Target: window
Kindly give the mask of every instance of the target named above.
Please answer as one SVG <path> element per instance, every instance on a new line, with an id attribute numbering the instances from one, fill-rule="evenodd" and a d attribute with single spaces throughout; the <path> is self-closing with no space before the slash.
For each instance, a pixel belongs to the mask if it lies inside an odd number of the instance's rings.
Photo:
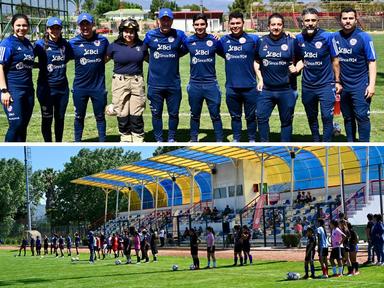
<path id="1" fill-rule="evenodd" d="M 227 197 L 226 188 L 227 187 L 223 187 L 219 188 L 215 188 L 214 191 L 214 199 L 226 198 Z"/>
<path id="2" fill-rule="evenodd" d="M 228 189 L 228 197 L 234 197 L 235 195 L 235 186 L 229 186 Z"/>
<path id="3" fill-rule="evenodd" d="M 236 192 L 237 196 L 242 196 L 243 194 L 243 188 L 241 184 L 237 185 L 237 194 Z"/>

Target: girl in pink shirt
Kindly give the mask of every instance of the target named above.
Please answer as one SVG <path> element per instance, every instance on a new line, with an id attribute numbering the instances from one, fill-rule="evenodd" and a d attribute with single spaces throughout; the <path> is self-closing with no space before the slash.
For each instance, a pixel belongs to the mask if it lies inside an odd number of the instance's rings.
<path id="1" fill-rule="evenodd" d="M 332 267 L 334 277 L 338 277 L 343 276 L 342 271 L 343 271 L 343 267 L 342 262 L 344 252 L 343 245 L 343 240 L 346 235 L 338 228 L 339 224 L 337 220 L 332 220 L 330 223 L 330 227 L 332 231 L 331 237 L 331 241 L 332 251 L 330 256 L 330 260 Z M 338 267 L 338 271 L 337 272 L 336 267 L 335 260 L 337 260 Z"/>
<path id="2" fill-rule="evenodd" d="M 207 236 L 206 240 L 207 244 L 207 253 L 208 263 L 206 268 L 210 269 L 210 261 L 212 257 L 213 263 L 213 268 L 216 268 L 215 248 L 215 236 L 214 231 L 212 227 L 207 227 Z"/>

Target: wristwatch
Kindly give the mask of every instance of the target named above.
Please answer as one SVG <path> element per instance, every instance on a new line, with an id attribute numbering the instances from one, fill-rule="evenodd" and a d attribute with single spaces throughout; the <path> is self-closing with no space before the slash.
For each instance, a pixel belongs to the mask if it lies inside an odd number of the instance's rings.
<path id="1" fill-rule="evenodd" d="M 0 92 L 1 90 L 1 93 L 5 94 L 3 93 L 8 93 L 9 92 L 7 88 L 1 88 Z"/>

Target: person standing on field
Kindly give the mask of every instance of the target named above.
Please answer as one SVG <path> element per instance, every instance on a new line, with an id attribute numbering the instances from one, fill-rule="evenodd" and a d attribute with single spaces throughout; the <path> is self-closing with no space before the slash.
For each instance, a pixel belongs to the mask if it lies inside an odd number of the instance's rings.
<path id="1" fill-rule="evenodd" d="M 134 19 L 130 18 L 121 22 L 119 26 L 119 36 L 113 43 L 109 45 L 107 52 L 107 57 L 113 59 L 114 65 L 112 80 L 112 101 L 113 111 L 117 117 L 121 142 L 131 142 L 140 143 L 144 141 L 144 127 L 143 114 L 145 107 L 145 85 L 143 75 L 143 62 L 147 55 L 147 48 L 139 38 L 138 34 L 139 28 L 138 22 Z"/>
<path id="2" fill-rule="evenodd" d="M 148 87 L 148 98 L 150 105 L 152 116 L 152 123 L 155 140 L 157 142 L 163 142 L 163 123 L 162 118 L 164 101 L 166 101 L 169 117 L 168 128 L 168 142 L 175 142 L 177 129 L 179 122 L 179 112 L 182 95 L 181 90 L 181 85 L 179 69 L 179 58 L 184 55 L 182 51 L 182 44 L 186 36 L 183 31 L 172 28 L 173 20 L 173 12 L 168 8 L 163 8 L 159 10 L 158 19 L 159 28 L 147 32 L 143 43 L 148 46 L 149 50 Z"/>
<path id="3" fill-rule="evenodd" d="M 351 142 L 357 141 L 356 132 L 358 131 L 359 136 L 358 140 L 361 142 L 369 142 L 371 126 L 370 121 L 370 104 L 375 93 L 376 75 L 377 71 L 376 54 L 371 36 L 357 27 L 357 13 L 355 9 L 349 7 L 342 10 L 340 16 L 341 30 L 335 34 L 335 39 L 338 46 L 340 65 L 340 80 L 343 87 L 340 100 L 342 114 L 344 119 L 344 123 L 348 141 Z"/>

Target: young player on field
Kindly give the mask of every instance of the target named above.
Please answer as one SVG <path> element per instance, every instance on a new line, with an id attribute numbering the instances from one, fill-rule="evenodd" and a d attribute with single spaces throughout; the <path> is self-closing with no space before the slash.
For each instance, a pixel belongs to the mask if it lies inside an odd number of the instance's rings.
<path id="1" fill-rule="evenodd" d="M 229 16 L 229 28 L 231 33 L 222 37 L 218 43 L 218 54 L 225 59 L 226 85 L 226 101 L 231 118 L 231 123 L 233 134 L 233 142 L 240 142 L 242 129 L 242 114 L 244 109 L 247 126 L 248 142 L 255 142 L 257 126 L 256 121 L 256 105 L 258 94 L 256 87 L 256 74 L 255 70 L 258 69 L 257 64 L 254 60 L 256 53 L 256 43 L 260 37 L 244 32 L 244 17 L 242 13 L 238 12 L 232 12 Z"/>
<path id="2" fill-rule="evenodd" d="M 216 266 L 215 247 L 215 235 L 214 231 L 212 227 L 207 227 L 207 234 L 206 238 L 207 248 L 207 257 L 208 261 L 207 266 L 206 268 L 210 268 L 211 259 L 212 257 L 213 264 L 213 268 L 214 268 L 218 267 Z"/>
<path id="3" fill-rule="evenodd" d="M 196 230 L 192 228 L 191 230 L 190 228 L 190 248 L 191 254 L 193 261 L 194 269 L 196 270 L 200 268 L 200 264 L 198 256 L 198 245 L 199 245 L 201 241 L 198 235 Z"/>
<path id="4" fill-rule="evenodd" d="M 319 130 L 318 113 L 320 103 L 321 118 L 323 125 L 323 142 L 331 142 L 333 134 L 333 114 L 335 99 L 335 94 L 341 92 L 342 88 L 340 81 L 340 70 L 337 46 L 332 34 L 319 28 L 319 20 L 318 11 L 314 8 L 305 8 L 302 13 L 303 32 L 296 37 L 297 41 L 297 53 L 301 59 L 296 66 L 296 72 L 303 70 L 302 83 L 302 101 L 304 105 L 308 120 L 312 136 L 313 142 L 321 142 Z"/>
<path id="5" fill-rule="evenodd" d="M 26 256 L 26 250 L 28 243 L 27 239 L 25 237 L 22 239 L 22 243 L 21 243 L 18 256 L 21 256 L 21 251 L 24 250 L 24 256 Z"/>
<path id="6" fill-rule="evenodd" d="M 370 104 L 375 93 L 376 75 L 377 71 L 376 62 L 376 54 L 371 36 L 357 27 L 358 22 L 356 10 L 350 7 L 342 9 L 340 16 L 340 23 L 342 28 L 339 32 L 335 33 L 335 39 L 338 45 L 340 64 L 340 80 L 343 86 L 343 90 L 341 94 L 341 108 L 348 141 L 352 142 L 357 140 L 356 134 L 357 130 L 359 135 L 358 140 L 361 142 L 369 142 L 371 126 L 370 123 Z"/>
<path id="7" fill-rule="evenodd" d="M 328 278 L 328 259 L 327 261 L 328 253 L 328 247 L 327 232 L 326 232 L 324 219 L 319 219 L 318 222 L 318 227 L 316 231 L 318 238 L 318 250 L 319 260 L 322 270 L 322 278 Z"/>
<path id="8" fill-rule="evenodd" d="M 76 232 L 74 236 L 75 236 L 75 243 L 76 255 L 79 256 L 79 249 L 80 241 L 80 237 L 78 232 Z"/>
<path id="9" fill-rule="evenodd" d="M 312 228 L 308 226 L 307 233 L 307 242 L 305 260 L 305 272 L 304 279 L 308 279 L 309 277 L 314 278 L 315 278 L 315 273 L 314 260 L 316 244 L 316 237 L 314 236 L 314 232 Z M 309 266 L 310 264 L 310 269 L 311 275 L 309 276 Z"/>
<path id="10" fill-rule="evenodd" d="M 357 261 L 358 244 L 359 240 L 358 234 L 356 232 L 350 222 L 348 222 L 347 225 L 348 225 L 348 229 L 350 233 L 350 239 L 349 243 L 350 247 L 349 250 L 350 258 L 352 269 L 352 275 L 356 275 L 360 274 L 359 269 L 359 264 Z"/>
<path id="11" fill-rule="evenodd" d="M 251 253 L 250 255 L 251 245 L 250 243 L 252 236 L 251 232 L 247 225 L 244 225 L 242 231 L 243 249 L 244 260 L 244 264 L 247 264 L 247 260 L 249 259 L 249 262 L 252 266 L 253 262 L 253 259 Z"/>
<path id="12" fill-rule="evenodd" d="M 213 35 L 207 33 L 208 20 L 206 15 L 202 14 L 196 14 L 193 18 L 193 26 L 195 30 L 194 34 L 184 40 L 183 47 L 186 51 L 190 53 L 190 80 L 187 89 L 189 97 L 188 99 L 191 110 L 190 126 L 191 128 L 190 132 L 191 142 L 198 142 L 198 138 L 200 123 L 200 118 L 204 99 L 207 104 L 214 130 L 216 142 L 222 142 L 223 138 L 223 132 L 222 123 L 220 115 L 221 95 L 216 76 L 215 62 L 215 58 L 218 42 Z"/>
<path id="13" fill-rule="evenodd" d="M 342 245 L 344 237 L 346 236 L 339 228 L 339 224 L 337 220 L 331 220 L 330 227 L 332 232 L 331 237 L 331 243 L 332 249 L 330 257 L 330 261 L 332 266 L 333 275 L 336 277 L 340 277 L 343 276 L 343 267 L 342 263 L 343 255 L 344 250 Z M 338 266 L 336 269 L 336 265 L 335 260 L 336 260 Z"/>
<path id="14" fill-rule="evenodd" d="M 242 255 L 243 245 L 242 230 L 240 225 L 235 225 L 234 228 L 234 235 L 233 233 L 234 241 L 234 262 L 233 266 L 236 266 L 239 258 L 240 261 L 240 266 L 243 266 L 243 259 Z"/>

